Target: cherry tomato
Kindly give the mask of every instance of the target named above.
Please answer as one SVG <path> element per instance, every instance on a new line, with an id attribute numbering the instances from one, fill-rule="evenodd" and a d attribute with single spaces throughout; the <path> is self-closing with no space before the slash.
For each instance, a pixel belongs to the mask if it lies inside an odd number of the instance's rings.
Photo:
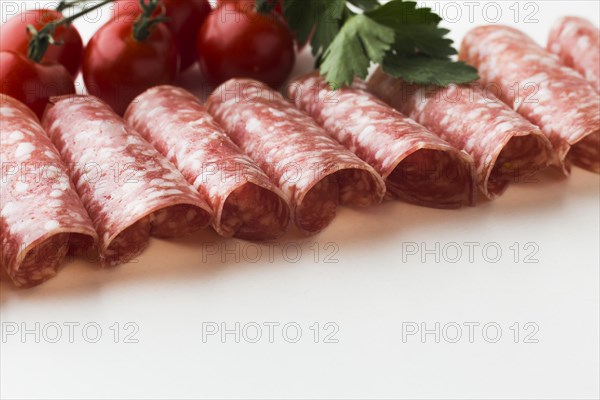
<path id="1" fill-rule="evenodd" d="M 294 42 L 292 34 L 283 22 L 277 17 L 254 13 L 247 13 L 218 9 L 211 13 L 200 30 L 198 35 L 197 50 L 199 65 L 206 79 L 211 83 L 217 85 L 233 77 L 244 77 L 256 79 L 264 82 L 275 88 L 280 87 L 288 77 L 293 67 L 295 60 Z"/>
<path id="2" fill-rule="evenodd" d="M 21 54 L 11 51 L 0 51 L 0 92 L 20 100 L 35 112 L 41 118 L 50 97 L 75 93 L 75 85 L 72 76 L 64 66 L 55 62 L 49 63 L 36 63 Z"/>
<path id="3" fill-rule="evenodd" d="M 30 35 L 26 29 L 29 24 L 33 25 L 37 30 L 41 30 L 48 23 L 62 19 L 63 17 L 61 13 L 57 11 L 48 9 L 44 10 L 38 9 L 24 12 L 15 16 L 0 26 L 0 51 L 10 50 L 21 54 L 27 57 Z M 62 45 L 50 45 L 41 62 L 57 62 L 65 66 L 74 78 L 79 70 L 83 53 L 83 44 L 81 36 L 73 25 L 67 26 L 63 25 L 57 27 L 55 31 L 54 38 L 57 42 L 62 42 Z"/>
<path id="4" fill-rule="evenodd" d="M 179 58 L 170 31 L 161 23 L 155 25 L 151 30 L 150 34 L 145 40 L 139 41 L 133 37 L 133 22 L 121 20 L 112 20 L 100 28 L 94 35 L 86 47 L 83 63 L 83 75 L 86 87 L 90 93 L 105 100 L 118 113 L 122 115 L 131 101 L 138 95 L 152 86 L 172 83 L 177 77 Z"/>
<path id="5" fill-rule="evenodd" d="M 188 69 L 196 60 L 196 39 L 197 33 L 204 21 L 211 11 L 210 3 L 206 0 L 163 0 L 166 16 L 170 19 L 165 24 L 171 32 L 180 55 L 181 61 L 180 71 Z M 113 5 L 113 18 L 125 19 L 133 21 L 141 12 L 139 5 L 139 0 L 118 0 Z M 157 15 L 162 11 L 159 6 L 154 14 Z"/>
<path id="6" fill-rule="evenodd" d="M 217 7 L 220 7 L 226 4 L 237 4 L 239 7 L 229 6 L 233 10 L 245 12 L 254 12 L 256 8 L 256 0 L 217 0 Z M 277 2 L 272 10 L 281 16 L 283 13 L 283 0 L 272 0 L 272 2 Z"/>
<path id="7" fill-rule="evenodd" d="M 255 12 L 256 6 L 256 0 L 218 0 L 217 4 L 217 8 L 225 6 L 227 10 L 232 10 L 244 12 Z M 284 0 L 273 0 L 271 1 L 278 1 L 273 9 L 275 15 L 281 16 L 283 21 L 287 24 L 287 21 L 285 20 L 283 8 Z M 298 49 L 298 51 L 302 51 L 307 45 L 310 41 L 314 33 L 314 28 L 307 40 L 301 43 L 296 40 Z"/>
<path id="8" fill-rule="evenodd" d="M 116 0 L 111 4 L 112 14 L 111 19 L 119 19 L 122 23 L 124 19 L 126 22 L 131 22 L 141 14 L 140 4 L 139 0 Z M 154 16 L 160 14 L 160 7 L 155 10 Z"/>

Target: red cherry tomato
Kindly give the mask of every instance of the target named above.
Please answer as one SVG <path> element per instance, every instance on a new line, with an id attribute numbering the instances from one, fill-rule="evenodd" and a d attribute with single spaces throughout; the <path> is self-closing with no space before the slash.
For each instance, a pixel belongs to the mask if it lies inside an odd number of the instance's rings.
<path id="1" fill-rule="evenodd" d="M 235 10 L 245 12 L 254 12 L 256 8 L 256 0 L 217 0 L 217 7 L 220 7 L 226 4 L 237 4 L 237 7 L 231 6 L 231 10 Z M 284 14 L 283 13 L 283 0 L 271 0 L 274 2 L 276 1 L 275 8 L 274 6 L 273 11 L 280 15 Z"/>
<path id="2" fill-rule="evenodd" d="M 218 0 L 217 4 L 217 8 L 225 6 L 226 10 L 234 11 L 249 12 L 255 12 L 256 6 L 256 0 Z M 287 24 L 287 21 L 285 20 L 283 8 L 284 0 L 273 0 L 271 1 L 278 1 L 273 9 L 275 15 L 281 16 L 283 21 Z M 311 40 L 314 33 L 314 28 L 307 40 L 301 43 L 296 40 L 298 49 L 298 51 L 302 51 L 307 45 Z"/>
<path id="3" fill-rule="evenodd" d="M 231 11 L 220 8 L 211 13 L 199 31 L 197 47 L 198 59 L 201 70 L 208 81 L 213 84 L 217 85 L 233 77 L 244 77 L 256 79 L 264 82 L 275 88 L 280 87 L 288 77 L 293 67 L 295 60 L 294 41 L 290 31 L 278 17 L 264 15 L 256 13 L 244 13 L 233 10 Z"/>
<path id="4" fill-rule="evenodd" d="M 88 44 L 85 51 L 82 70 L 84 79 L 88 92 L 103 99 L 118 113 L 122 115 L 131 101 L 138 95 L 152 86 L 172 83 L 177 77 L 179 57 L 170 32 L 161 22 L 151 29 L 151 33 L 145 40 L 139 41 L 133 37 L 133 22 L 113 20 L 101 27 L 94 35 Z"/>
<path id="5" fill-rule="evenodd" d="M 115 0 L 111 5 L 112 12 L 111 19 L 118 19 L 122 22 L 124 20 L 128 22 L 132 22 L 137 16 L 141 14 L 140 4 L 139 0 Z M 155 16 L 160 14 L 160 6 L 155 11 Z"/>
<path id="6" fill-rule="evenodd" d="M 48 23 L 64 18 L 60 12 L 53 10 L 39 10 L 31 10 L 17 15 L 0 26 L 0 51 L 5 51 L 10 50 L 21 54 L 27 57 L 30 35 L 26 29 L 28 25 L 32 25 L 39 31 Z M 50 45 L 41 62 L 57 62 L 65 66 L 74 78 L 79 70 L 83 53 L 83 44 L 81 36 L 73 25 L 68 26 L 62 25 L 56 28 L 54 36 L 55 40 L 63 43 L 60 45 Z"/>
<path id="7" fill-rule="evenodd" d="M 196 39 L 197 33 L 204 21 L 211 11 L 210 3 L 206 0 L 163 0 L 166 16 L 170 19 L 165 24 L 171 32 L 180 55 L 181 61 L 181 71 L 188 69 L 196 60 Z M 113 19 L 117 18 L 132 21 L 140 15 L 141 11 L 139 4 L 139 0 L 117 0 L 113 5 Z M 162 11 L 159 6 L 154 14 L 157 15 Z"/>
<path id="8" fill-rule="evenodd" d="M 12 51 L 1 51 L 0 56 L 0 92 L 6 94 L 19 100 L 25 104 L 41 118 L 50 97 L 75 93 L 75 87 L 73 79 L 70 73 L 63 65 L 56 63 L 36 63 L 22 55 Z"/>

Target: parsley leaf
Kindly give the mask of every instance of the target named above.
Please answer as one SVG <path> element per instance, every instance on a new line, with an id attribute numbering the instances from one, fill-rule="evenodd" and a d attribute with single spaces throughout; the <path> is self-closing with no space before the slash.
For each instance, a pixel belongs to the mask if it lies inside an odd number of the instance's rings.
<path id="1" fill-rule="evenodd" d="M 350 85 L 356 75 L 365 79 L 371 61 L 378 63 L 382 61 L 395 40 L 394 29 L 379 24 L 363 14 L 358 14 L 348 19 L 334 40 L 324 53 L 320 69 L 322 74 L 326 76 L 328 82 L 337 85 Z"/>
<path id="2" fill-rule="evenodd" d="M 453 40 L 444 37 L 449 31 L 445 29 L 430 25 L 405 25 L 396 30 L 396 40 L 394 46 L 394 50 L 399 54 L 410 55 L 414 55 L 416 50 L 420 53 L 435 58 L 447 59 L 449 56 L 457 54 L 456 49 L 452 46 Z"/>
<path id="3" fill-rule="evenodd" d="M 478 79 L 479 77 L 475 68 L 462 62 L 457 62 L 447 59 L 436 59 L 420 55 L 409 57 L 399 57 L 390 53 L 385 59 L 382 65 L 383 70 L 390 75 L 394 77 L 400 77 L 407 82 L 425 85 L 431 84 L 445 87 L 452 83 L 458 84 L 467 83 Z"/>
<path id="4" fill-rule="evenodd" d="M 395 29 L 396 33 L 396 41 L 394 48 L 397 54 L 403 54 L 408 55 L 415 54 L 415 50 L 421 53 L 437 58 L 446 58 L 457 53 L 452 46 L 453 41 L 444 37 L 449 32 L 448 30 L 437 26 L 441 19 L 438 15 L 432 12 L 430 8 L 417 8 L 417 3 L 413 2 L 396 1 L 392 1 L 374 10 L 366 12 L 367 15 L 379 23 Z"/>
<path id="5" fill-rule="evenodd" d="M 395 28 L 405 24 L 422 24 L 437 25 L 443 20 L 429 8 L 417 8 L 417 3 L 412 1 L 392 0 L 376 9 L 366 12 L 367 15 L 385 25 Z"/>
<path id="6" fill-rule="evenodd" d="M 363 10 L 371 10 L 379 6 L 379 0 L 349 0 L 350 3 L 355 6 Z"/>
<path id="7" fill-rule="evenodd" d="M 299 43 L 305 43 L 312 34 L 311 47 L 321 73 L 333 85 L 350 85 L 356 75 L 365 79 L 370 63 L 380 63 L 385 71 L 396 77 L 401 77 L 410 82 L 446 86 L 450 83 L 463 83 L 477 79 L 476 69 L 461 62 L 453 62 L 450 57 L 457 53 L 452 40 L 445 36 L 450 32 L 438 25 L 443 20 L 429 8 L 418 8 L 416 1 L 392 0 L 380 6 L 377 0 L 284 0 L 284 12 L 287 20 Z M 352 12 L 358 8 L 363 11 L 362 15 Z"/>
<path id="8" fill-rule="evenodd" d="M 311 40 L 312 54 L 317 57 L 320 57 L 327 47 L 333 42 L 341 27 L 343 14 L 346 6 L 346 0 L 288 0 L 284 2 L 284 14 L 292 30 L 296 34 L 296 38 L 299 43 L 305 43 L 309 38 L 312 33 L 313 35 Z"/>

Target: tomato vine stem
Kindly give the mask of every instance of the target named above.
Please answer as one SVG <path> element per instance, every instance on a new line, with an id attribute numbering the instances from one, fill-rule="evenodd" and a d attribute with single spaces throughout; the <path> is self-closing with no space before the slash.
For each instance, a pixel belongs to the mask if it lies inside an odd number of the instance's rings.
<path id="1" fill-rule="evenodd" d="M 165 14 L 164 6 L 161 0 L 140 0 L 140 8 L 142 9 L 142 13 L 138 19 L 134 24 L 133 29 L 133 38 L 137 41 L 144 41 L 150 34 L 154 26 L 159 23 L 169 21 Z M 154 12 L 160 6 L 161 8 L 161 13 L 157 16 L 153 16 Z"/>
<path id="2" fill-rule="evenodd" d="M 75 7 L 82 3 L 83 3 L 89 0 L 61 0 L 57 7 L 56 6 L 56 11 L 61 12 L 67 9 Z"/>

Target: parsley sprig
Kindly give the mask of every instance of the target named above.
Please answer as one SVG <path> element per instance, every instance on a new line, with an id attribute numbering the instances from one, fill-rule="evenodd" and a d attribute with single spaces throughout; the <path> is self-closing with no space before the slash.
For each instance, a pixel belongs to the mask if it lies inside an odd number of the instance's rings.
<path id="1" fill-rule="evenodd" d="M 452 83 L 465 83 L 478 79 L 477 70 L 462 62 L 453 61 L 451 57 L 457 53 L 452 40 L 445 36 L 450 32 L 438 25 L 443 20 L 429 8 L 418 8 L 416 1 L 392 0 L 383 5 L 377 0 L 284 0 L 284 14 L 299 42 L 304 43 L 312 36 L 310 42 L 317 66 L 328 81 L 336 85 L 350 85 L 355 76 L 366 78 L 371 63 L 381 64 L 384 71 L 394 77 L 400 77 L 407 82 L 428 85 L 446 86 Z"/>

